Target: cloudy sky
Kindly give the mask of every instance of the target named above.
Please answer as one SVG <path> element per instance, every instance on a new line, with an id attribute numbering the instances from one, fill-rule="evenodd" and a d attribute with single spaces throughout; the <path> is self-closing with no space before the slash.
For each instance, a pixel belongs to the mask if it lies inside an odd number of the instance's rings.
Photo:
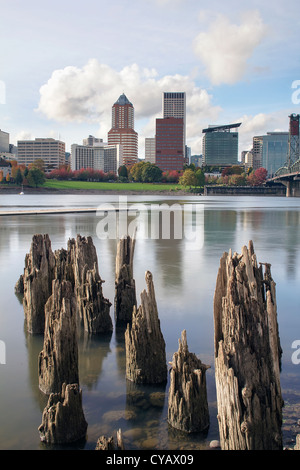
<path id="1" fill-rule="evenodd" d="M 240 150 L 250 150 L 253 136 L 276 130 L 288 131 L 288 114 L 300 112 L 297 90 L 292 87 L 300 77 L 300 4 L 298 0 L 249 1 L 231 0 L 205 2 L 201 0 L 83 0 L 0 0 L 0 129 L 10 133 L 10 142 L 16 144 L 19 138 L 54 137 L 65 141 L 68 152 L 72 143 L 79 143 L 90 134 L 107 141 L 107 133 L 111 125 L 111 107 L 123 91 L 135 107 L 135 127 L 139 134 L 139 157 L 144 158 L 144 139 L 155 135 L 155 117 L 161 117 L 161 97 L 163 91 L 185 91 L 187 98 L 187 143 L 195 154 L 201 153 L 202 129 L 211 124 L 217 125 L 240 122 Z"/>

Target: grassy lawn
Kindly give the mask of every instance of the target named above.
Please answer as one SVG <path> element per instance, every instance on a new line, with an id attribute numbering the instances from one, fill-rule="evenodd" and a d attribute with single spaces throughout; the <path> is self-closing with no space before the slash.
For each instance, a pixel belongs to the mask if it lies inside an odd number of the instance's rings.
<path id="1" fill-rule="evenodd" d="M 143 183 L 119 183 L 97 182 L 75 181 L 62 181 L 58 180 L 48 179 L 42 187 L 61 189 L 63 190 L 68 189 L 82 189 L 87 190 L 91 189 L 95 190 L 128 191 L 172 191 L 180 190 L 182 186 L 174 184 L 165 184 Z"/>

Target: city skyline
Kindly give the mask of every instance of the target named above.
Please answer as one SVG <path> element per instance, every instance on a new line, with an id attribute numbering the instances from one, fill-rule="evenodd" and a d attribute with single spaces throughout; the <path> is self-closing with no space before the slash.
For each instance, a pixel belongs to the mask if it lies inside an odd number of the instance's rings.
<path id="1" fill-rule="evenodd" d="M 139 136 L 139 159 L 144 157 L 144 139 L 155 134 L 155 120 L 162 117 L 161 102 L 162 92 L 186 92 L 186 142 L 194 154 L 202 153 L 202 129 L 209 126 L 242 122 L 239 134 L 239 157 L 242 150 L 250 150 L 253 136 L 276 131 L 288 131 L 288 114 L 299 112 L 297 88 L 300 78 L 298 52 L 299 48 L 298 25 L 299 4 L 292 0 L 286 2 L 276 1 L 268 5 L 252 0 L 245 6 L 234 0 L 225 3 L 213 0 L 204 10 L 196 0 L 158 0 L 99 2 L 87 1 L 84 6 L 67 1 L 39 3 L 35 0 L 24 2 L 17 0 L 1 6 L 1 37 L 3 46 L 0 55 L 1 64 L 0 79 L 0 128 L 10 134 L 10 142 L 16 144 L 18 140 L 52 137 L 66 142 L 66 150 L 90 134 L 105 140 L 111 125 L 111 106 L 123 92 L 135 107 L 135 128 Z"/>

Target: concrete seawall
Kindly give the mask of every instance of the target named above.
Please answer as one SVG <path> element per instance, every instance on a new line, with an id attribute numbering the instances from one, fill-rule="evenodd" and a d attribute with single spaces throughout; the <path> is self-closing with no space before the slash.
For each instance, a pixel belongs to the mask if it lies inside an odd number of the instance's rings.
<path id="1" fill-rule="evenodd" d="M 232 186 L 208 185 L 204 187 L 204 196 L 221 195 L 250 195 L 257 196 L 261 195 L 270 196 L 286 196 L 286 188 L 283 186 L 259 186 L 255 187 L 247 186 Z"/>

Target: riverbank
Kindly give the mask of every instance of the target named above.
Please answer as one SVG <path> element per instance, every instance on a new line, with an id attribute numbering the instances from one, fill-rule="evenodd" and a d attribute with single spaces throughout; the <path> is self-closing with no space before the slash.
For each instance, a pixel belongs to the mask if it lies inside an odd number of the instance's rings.
<path id="1" fill-rule="evenodd" d="M 35 188 L 27 187 L 23 188 L 15 186 L 12 187 L 4 185 L 0 185 L 0 194 L 18 194 L 22 191 L 26 194 L 37 195 L 54 194 L 72 194 L 79 195 L 77 194 L 88 195 L 144 195 L 182 196 L 201 195 L 198 193 L 191 193 L 182 189 L 175 190 L 170 188 L 169 190 L 167 189 L 126 189 L 122 188 L 118 189 L 114 187 L 104 189 L 90 188 L 64 188 L 44 187 L 46 186 Z"/>
<path id="2" fill-rule="evenodd" d="M 174 184 L 152 183 L 130 183 L 70 181 L 47 180 L 43 186 L 37 188 L 27 187 L 23 188 L 16 185 L 0 185 L 0 194 L 19 194 L 22 192 L 29 194 L 46 195 L 44 194 L 105 195 L 150 195 L 179 197 L 184 196 L 216 196 L 220 195 L 241 196 L 286 196 L 286 188 L 278 185 L 268 186 L 224 186 L 208 185 L 203 188 L 194 188 L 190 191 L 179 185 Z"/>

